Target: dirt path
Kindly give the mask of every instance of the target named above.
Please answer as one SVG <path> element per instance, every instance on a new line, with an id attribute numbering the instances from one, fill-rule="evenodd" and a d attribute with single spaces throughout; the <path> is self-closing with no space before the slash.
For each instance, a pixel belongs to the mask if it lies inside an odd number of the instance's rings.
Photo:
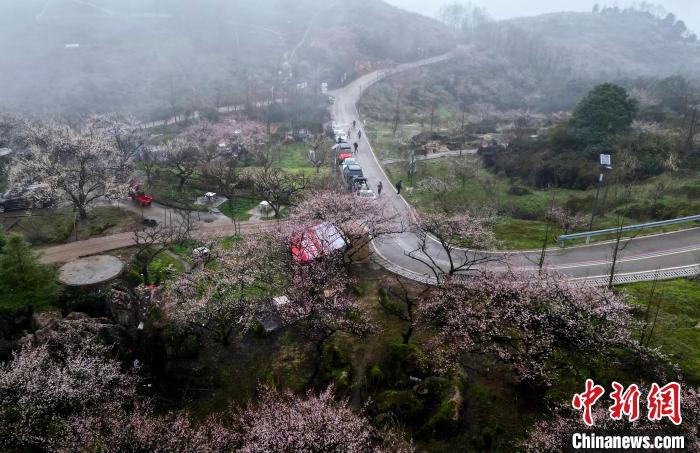
<path id="1" fill-rule="evenodd" d="M 40 255 L 40 261 L 47 264 L 62 263 L 68 262 L 78 258 L 130 247 L 134 245 L 133 233 L 121 233 L 113 235 L 42 248 L 36 250 Z M 200 225 L 193 235 L 194 239 L 203 240 L 219 239 L 236 235 L 236 228 L 232 222 L 219 222 Z M 279 227 L 278 222 L 272 221 L 264 222 L 239 222 L 240 234 L 249 234 Z"/>

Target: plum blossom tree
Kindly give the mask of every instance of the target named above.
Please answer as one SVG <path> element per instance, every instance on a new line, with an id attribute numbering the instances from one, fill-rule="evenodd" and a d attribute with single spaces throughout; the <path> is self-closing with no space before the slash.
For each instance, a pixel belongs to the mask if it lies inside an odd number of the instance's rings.
<path id="1" fill-rule="evenodd" d="M 184 274 L 180 276 L 162 292 L 157 294 L 154 302 L 164 307 L 166 313 L 173 322 L 182 328 L 209 331 L 224 346 L 228 346 L 230 337 L 236 328 L 244 333 L 251 327 L 258 317 L 275 294 L 273 290 L 284 273 L 284 253 L 281 249 L 281 242 L 273 237 L 261 237 L 247 237 L 232 250 L 220 252 L 216 258 L 215 265 L 199 269 L 190 274 Z"/>
<path id="2" fill-rule="evenodd" d="M 131 162 L 123 159 L 121 153 L 114 144 L 102 131 L 89 128 L 78 130 L 66 126 L 31 124 L 26 127 L 25 134 L 29 149 L 27 153 L 17 155 L 13 161 L 9 175 L 10 186 L 30 186 L 37 183 L 42 183 L 41 188 L 49 188 L 42 192 L 49 198 L 62 193 L 71 201 L 83 220 L 87 218 L 88 207 L 94 202 L 107 194 L 126 196 L 131 168 Z"/>
<path id="3" fill-rule="evenodd" d="M 213 453 L 224 451 L 257 452 L 275 452 L 280 451 L 299 452 L 336 451 L 350 452 L 383 451 L 406 452 L 413 451 L 410 445 L 391 432 L 377 431 L 364 415 L 353 413 L 347 401 L 336 401 L 333 389 L 329 388 L 318 395 L 309 392 L 303 398 L 288 391 L 280 392 L 263 388 L 260 400 L 241 409 L 233 407 L 225 414 L 211 416 L 201 424 L 194 424 L 185 414 L 171 414 L 164 416 L 154 416 L 149 408 L 139 407 L 132 413 L 105 414 L 95 413 L 71 420 L 69 434 L 59 440 L 57 450 L 63 452 L 100 450 L 105 452 L 142 451 L 161 453 L 179 451 Z"/>
<path id="4" fill-rule="evenodd" d="M 0 366 L 0 449 L 15 451 L 41 451 L 46 447 L 52 434 L 63 430 L 71 417 L 92 413 L 120 410 L 136 396 L 137 379 L 133 376 L 122 372 L 120 364 L 107 356 L 107 350 L 92 341 L 76 343 L 71 338 L 65 338 L 61 348 L 51 348 L 47 345 L 35 347 L 26 346 L 14 354 L 10 361 Z"/>
<path id="5" fill-rule="evenodd" d="M 281 393 L 265 389 L 258 405 L 248 407 L 241 415 L 242 452 L 282 451 L 295 452 L 308 452 L 331 451 L 354 452 L 381 451 L 381 437 L 365 418 L 356 414 L 351 410 L 347 401 L 335 402 L 333 389 L 329 388 L 317 395 L 308 392 L 305 398 L 299 398 L 288 392 Z"/>
<path id="6" fill-rule="evenodd" d="M 431 340 L 438 369 L 456 369 L 469 354 L 489 354 L 512 366 L 521 381 L 532 383 L 547 383 L 552 371 L 567 366 L 561 359 L 568 353 L 574 353 L 581 359 L 598 357 L 606 351 L 612 351 L 617 347 L 637 349 L 638 344 L 630 338 L 630 328 L 633 323 L 629 307 L 620 296 L 606 289 L 577 286 L 555 275 L 543 274 L 539 275 L 497 274 L 483 273 L 472 278 L 449 282 L 434 290 L 433 294 L 419 306 L 419 318 L 422 325 L 434 328 L 437 335 Z"/>
<path id="7" fill-rule="evenodd" d="M 117 453 L 126 451 L 163 453 L 178 452 L 194 452 L 213 453 L 225 451 L 237 451 L 241 444 L 241 437 L 239 432 L 219 415 L 212 415 L 200 424 L 193 423 L 186 414 L 170 414 L 155 416 L 150 405 L 143 403 L 136 403 L 131 411 L 116 411 L 92 412 L 76 417 L 71 418 L 60 438 L 54 440 L 52 446 L 55 451 L 68 453 L 78 451 L 98 451 L 108 453 Z"/>
<path id="8" fill-rule="evenodd" d="M 140 380 L 130 373 L 122 371 L 119 363 L 109 358 L 106 349 L 93 341 L 65 335 L 41 346 L 26 346 L 7 363 L 0 366 L 0 448 L 4 451 L 55 451 L 59 452 L 92 451 L 108 452 L 143 451 L 162 453 L 178 451 L 213 453 L 224 451 L 298 451 L 302 452 L 331 451 L 363 452 L 368 451 L 412 451 L 412 447 L 396 433 L 376 430 L 362 413 L 354 413 L 346 400 L 336 401 L 333 389 L 329 388 L 317 395 L 310 393 L 300 397 L 288 392 L 279 392 L 263 388 L 259 401 L 241 409 L 234 407 L 222 414 L 214 414 L 201 423 L 195 423 L 184 413 L 155 414 L 150 400 L 139 395 L 138 388 Z"/>
<path id="9" fill-rule="evenodd" d="M 418 239 L 417 247 L 413 250 L 407 252 L 407 256 L 427 266 L 431 271 L 438 282 L 460 274 L 468 274 L 477 266 L 493 260 L 490 256 L 480 253 L 476 250 L 494 247 L 496 241 L 491 225 L 492 221 L 489 216 L 483 216 L 473 213 L 451 215 L 444 213 L 437 212 L 433 213 L 415 213 L 415 219 L 414 230 Z"/>
<path id="10" fill-rule="evenodd" d="M 312 193 L 301 203 L 295 208 L 290 217 L 292 223 L 311 226 L 321 223 L 331 223 L 341 235 L 346 247 L 345 258 L 351 261 L 360 256 L 368 245 L 375 239 L 392 234 L 401 232 L 405 229 L 401 218 L 392 212 L 390 207 L 382 200 L 374 202 L 357 199 L 352 195 L 345 192 L 329 191 L 321 191 Z"/>
<path id="11" fill-rule="evenodd" d="M 120 165 L 125 165 L 135 160 L 145 145 L 146 141 L 145 133 L 141 123 L 131 116 L 108 115 L 101 115 L 92 117 L 88 120 L 89 128 L 105 136 L 105 138 L 111 142 L 117 151 Z"/>
<path id="12" fill-rule="evenodd" d="M 324 345 L 333 338 L 336 333 L 342 332 L 362 339 L 376 328 L 369 315 L 359 304 L 349 289 L 353 281 L 339 260 L 325 257 L 308 263 L 292 263 L 288 270 L 289 276 L 285 295 L 289 302 L 280 306 L 276 310 L 284 326 L 293 328 L 313 344 L 317 355 L 317 362 L 313 373 L 308 381 L 309 385 L 313 383 L 319 371 L 321 357 Z"/>
<path id="13" fill-rule="evenodd" d="M 558 227 L 566 234 L 584 227 L 586 224 L 586 218 L 584 214 L 578 213 L 573 213 L 566 209 L 560 207 L 554 206 L 547 213 L 547 219 L 557 224 Z"/>
<path id="14" fill-rule="evenodd" d="M 208 166 L 219 157 L 233 157 L 244 160 L 250 152 L 254 152 L 265 140 L 265 134 L 261 125 L 254 122 L 230 119 L 213 123 L 207 120 L 200 120 L 188 127 L 184 134 L 184 138 L 198 147 L 200 151 L 200 161 L 204 166 Z"/>

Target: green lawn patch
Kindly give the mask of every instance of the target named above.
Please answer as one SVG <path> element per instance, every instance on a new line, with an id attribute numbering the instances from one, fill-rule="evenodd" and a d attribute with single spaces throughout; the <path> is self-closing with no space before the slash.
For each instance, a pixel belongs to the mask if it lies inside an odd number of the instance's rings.
<path id="1" fill-rule="evenodd" d="M 165 252 L 159 255 L 153 260 L 149 266 L 149 272 L 156 284 L 160 284 L 163 281 L 178 275 L 184 272 L 184 267 L 180 260 L 177 259 L 169 254 Z"/>
<path id="2" fill-rule="evenodd" d="M 227 202 L 217 208 L 226 216 L 235 220 L 244 221 L 250 220 L 251 216 L 249 211 L 255 208 L 262 200 L 258 198 L 248 197 L 236 197 L 234 200 L 233 207 Z"/>
<path id="3" fill-rule="evenodd" d="M 114 206 L 99 206 L 89 210 L 87 221 L 80 221 L 77 217 L 72 208 L 44 209 L 32 210 L 28 216 L 24 212 L 8 213 L 2 217 L 6 230 L 20 234 L 34 246 L 65 243 L 71 240 L 84 240 L 92 237 L 112 234 L 132 230 L 135 226 L 140 224 L 140 215 Z"/>
<path id="4" fill-rule="evenodd" d="M 646 308 L 651 298 L 651 317 L 653 321 L 658 304 L 659 310 L 659 316 L 651 338 L 651 347 L 659 347 L 675 361 L 679 364 L 687 380 L 695 385 L 700 384 L 700 330 L 694 328 L 700 321 L 700 282 L 695 280 L 681 279 L 656 283 L 656 288 L 651 297 L 654 282 L 629 285 L 623 287 L 632 297 L 632 302 Z"/>

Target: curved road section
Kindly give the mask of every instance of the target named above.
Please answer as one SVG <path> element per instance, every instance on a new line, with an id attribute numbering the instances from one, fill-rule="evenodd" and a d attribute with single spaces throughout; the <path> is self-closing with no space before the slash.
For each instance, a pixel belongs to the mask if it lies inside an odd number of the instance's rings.
<path id="1" fill-rule="evenodd" d="M 700 229 L 695 228 L 678 232 L 625 239 L 621 242 L 615 267 L 614 284 L 693 276 L 700 274 Z M 411 230 L 412 209 L 406 201 L 397 194 L 373 151 L 367 135 L 363 133 L 357 158 L 373 190 L 380 180 L 384 186 L 383 201 L 405 228 L 405 232 L 376 240 L 374 244 L 376 261 L 390 271 L 417 281 L 430 282 L 435 281 L 430 268 L 407 255 L 419 248 L 419 238 Z M 573 247 L 565 249 L 550 249 L 546 251 L 545 267 L 586 285 L 607 285 L 611 273 L 615 243 L 609 242 L 587 246 Z M 354 81 L 345 87 L 328 93 L 336 98 L 331 112 L 334 121 L 347 127 L 359 117 L 356 105 L 365 90 L 386 77 L 422 66 L 443 62 L 456 56 L 456 51 L 444 55 L 368 74 Z M 541 251 L 521 252 L 495 252 L 482 255 L 489 258 L 488 266 L 493 269 L 509 269 L 528 272 L 537 272 Z M 428 241 L 427 253 L 441 266 L 446 266 L 448 257 L 436 241 Z M 357 141 L 357 133 L 353 132 L 350 143 Z M 455 260 L 464 259 L 464 253 L 460 252 Z"/>

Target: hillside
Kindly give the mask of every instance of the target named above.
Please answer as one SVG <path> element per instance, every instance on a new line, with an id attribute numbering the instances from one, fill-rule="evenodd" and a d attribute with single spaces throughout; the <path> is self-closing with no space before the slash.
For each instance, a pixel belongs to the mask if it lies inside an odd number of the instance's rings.
<path id="1" fill-rule="evenodd" d="M 645 12 L 632 10 L 619 10 L 612 8 L 600 13 L 556 13 L 507 21 L 500 25 L 514 26 L 543 39 L 546 44 L 564 50 L 577 70 L 600 76 L 666 76 L 674 74 L 700 75 L 700 46 L 695 35 L 686 29 L 684 24 L 671 16 L 662 19 Z"/>
<path id="2" fill-rule="evenodd" d="M 470 44 L 462 57 L 435 67 L 427 67 L 405 74 L 374 87 L 362 101 L 362 110 L 372 118 L 385 122 L 393 121 L 398 104 L 402 121 L 409 123 L 427 123 L 433 115 L 437 122 L 462 122 L 463 112 L 467 122 L 478 122 L 488 118 L 499 117 L 509 121 L 521 114 L 568 112 L 584 94 L 598 83 L 613 81 L 631 89 L 647 87 L 657 79 L 679 74 L 695 80 L 700 76 L 700 43 L 675 17 L 659 18 L 643 11 L 612 9 L 594 13 L 557 13 L 498 22 L 487 22 L 464 31 L 464 40 Z"/>
<path id="3" fill-rule="evenodd" d="M 91 2 L 28 0 L 18 7 L 14 1 L 0 0 L 0 52 L 3 56 L 3 67 L 0 73 L 0 109 L 34 113 L 79 115 L 116 110 L 147 118 L 163 117 L 189 109 L 270 97 L 274 85 L 276 96 L 304 81 L 317 90 L 322 81 L 337 84 L 344 73 L 350 76 L 376 60 L 407 60 L 421 54 L 438 53 L 451 47 L 450 35 L 438 22 L 397 9 L 379 1 L 356 0 L 349 2 L 312 0 L 226 1 L 147 0 L 137 1 L 95 0 Z"/>

